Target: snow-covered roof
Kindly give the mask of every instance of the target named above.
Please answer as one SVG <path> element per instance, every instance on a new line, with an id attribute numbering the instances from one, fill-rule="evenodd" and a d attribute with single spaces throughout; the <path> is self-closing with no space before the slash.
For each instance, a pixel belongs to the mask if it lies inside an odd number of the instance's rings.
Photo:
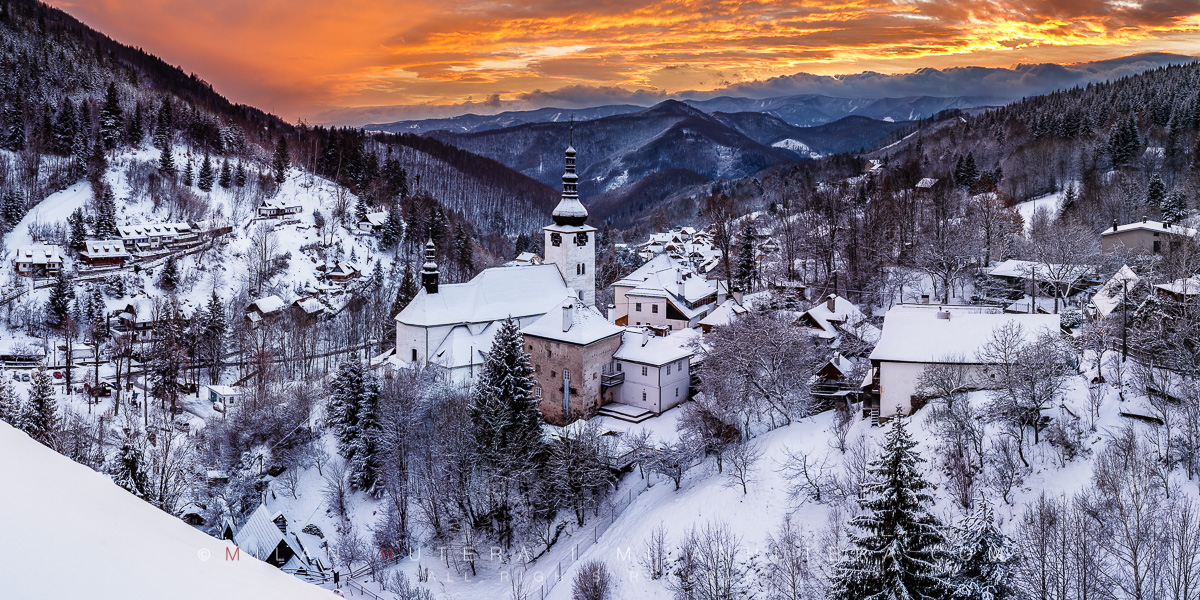
<path id="1" fill-rule="evenodd" d="M 368 223 L 373 227 L 380 227 L 384 225 L 386 221 L 388 213 L 386 212 L 369 212 L 359 221 Z"/>
<path id="2" fill-rule="evenodd" d="M 1100 289 L 1092 298 L 1091 302 L 1095 308 L 1097 315 L 1102 318 L 1108 316 L 1121 305 L 1123 295 L 1127 286 L 1130 286 L 1141 280 L 1127 265 L 1123 265 Z"/>
<path id="3" fill-rule="evenodd" d="M 1100 235 L 1104 236 L 1136 230 L 1144 230 L 1159 233 L 1164 233 L 1178 235 L 1195 236 L 1197 232 L 1195 229 L 1177 224 L 1171 224 L 1159 221 L 1143 220 L 1127 224 L 1105 229 Z"/>
<path id="4" fill-rule="evenodd" d="M 521 334 L 578 345 L 587 345 L 623 333 L 623 328 L 610 322 L 594 308 L 575 300 L 568 299 L 558 310 L 552 310 L 521 330 Z M 563 314 L 568 309 L 571 315 L 568 329 L 564 331 L 565 318 Z"/>
<path id="5" fill-rule="evenodd" d="M 414 298 L 396 317 L 396 321 L 409 325 L 422 326 L 446 325 L 462 323 L 486 323 L 512 317 L 517 318 L 542 315 L 561 306 L 562 301 L 573 294 L 568 289 L 557 266 L 553 264 L 489 268 L 481 272 L 470 281 L 465 283 L 440 285 L 436 294 L 429 294 L 423 287 Z"/>
<path id="6" fill-rule="evenodd" d="M 260 559 L 264 559 L 274 552 L 281 541 L 286 543 L 293 553 L 304 558 L 305 554 L 293 537 L 284 533 L 274 521 L 275 517 L 264 504 L 260 504 L 234 536 L 234 542 L 238 547 Z"/>
<path id="7" fill-rule="evenodd" d="M 82 252 L 83 255 L 92 258 L 113 258 L 128 257 L 129 254 L 125 247 L 124 242 L 120 240 L 105 240 L 101 241 L 93 240 L 85 241 L 85 248 Z"/>
<path id="8" fill-rule="evenodd" d="M 695 303 L 709 296 L 717 294 L 719 282 L 708 280 L 698 274 L 686 263 L 667 254 L 658 254 L 637 270 L 613 284 L 615 286 L 634 288 L 626 292 L 626 296 L 659 297 L 674 300 L 673 304 L 690 319 L 704 312 L 705 307 L 689 308 L 686 304 Z"/>
<path id="9" fill-rule="evenodd" d="M 700 325 L 711 326 L 724 326 L 730 324 L 738 316 L 747 312 L 749 310 L 731 298 L 724 302 L 700 321 Z"/>
<path id="10" fill-rule="evenodd" d="M 234 552 L 234 545 L 206 534 L 120 488 L 111 479 L 52 451 L 5 423 L 0 423 L 0 455 L 10 459 L 0 461 L 0 479 L 10 492 L 0 495 L 0 514 L 4 514 L 4 549 L 0 551 L 5 573 L 4 598 L 170 598 L 174 600 L 210 600 L 214 598 L 254 598 L 260 600 L 310 600 L 330 598 L 332 593 L 243 555 L 241 561 L 225 561 L 225 551 Z M 66 551 L 85 559 L 71 561 L 67 573 L 62 562 L 47 558 Z"/>
<path id="11" fill-rule="evenodd" d="M 928 363 L 940 363 L 952 358 L 961 358 L 968 363 L 975 363 L 980 349 L 990 340 L 997 329 L 1010 323 L 1019 324 L 1026 339 L 1031 340 L 1045 331 L 1060 332 L 1060 318 L 1058 314 L 1017 314 L 986 312 L 973 312 L 968 309 L 948 310 L 932 305 L 902 305 L 893 308 L 886 313 L 881 339 L 870 356 L 871 361 L 882 361 Z M 939 314 L 948 314 L 950 318 L 939 318 Z"/>
<path id="12" fill-rule="evenodd" d="M 1056 298 L 1044 296 L 1038 296 L 1036 300 L 1028 296 L 1024 296 L 1023 298 L 1012 303 L 1005 308 L 1005 311 L 1011 313 L 1029 313 L 1031 304 L 1035 307 L 1037 311 L 1046 314 L 1055 312 L 1056 302 Z M 1059 309 L 1063 308 L 1063 304 L 1060 302 L 1057 303 Z"/>
<path id="13" fill-rule="evenodd" d="M 817 336 L 826 339 L 840 338 L 841 330 L 850 330 L 856 335 L 868 343 L 875 343 L 879 337 L 879 329 L 869 322 L 867 316 L 852 302 L 835 294 L 833 311 L 828 307 L 828 300 L 820 302 L 804 313 L 808 318 L 804 320 L 809 323 L 815 323 L 818 329 Z"/>
<path id="14" fill-rule="evenodd" d="M 294 304 L 309 315 L 316 314 L 324 311 L 324 305 L 314 298 L 309 297 L 297 300 Z"/>
<path id="15" fill-rule="evenodd" d="M 1188 278 L 1178 279 L 1166 284 L 1160 284 L 1154 287 L 1177 295 L 1183 295 L 1187 296 L 1200 295 L 1200 276 L 1193 276 Z"/>
<path id="16" fill-rule="evenodd" d="M 135 239 L 149 237 L 171 237 L 191 233 L 192 230 L 190 224 L 183 222 L 172 222 L 174 223 L 150 224 L 139 224 L 118 226 L 118 231 L 122 239 Z"/>
<path id="17" fill-rule="evenodd" d="M 451 369 L 484 363 L 485 354 L 490 351 L 496 334 L 500 326 L 500 321 L 495 321 L 484 325 L 476 324 L 468 325 L 464 324 L 454 327 L 429 358 L 430 362 Z"/>
<path id="18" fill-rule="evenodd" d="M 1093 273 L 1096 268 L 1086 265 L 1048 265 L 1040 262 L 1010 259 L 998 264 L 989 271 L 989 275 L 1010 278 L 1026 278 L 1033 276 L 1042 281 L 1050 281 L 1062 283 L 1075 281 Z"/>
<path id="19" fill-rule="evenodd" d="M 927 177 L 921 179 L 916 185 L 917 188 L 926 189 L 932 188 L 940 179 Z"/>
<path id="20" fill-rule="evenodd" d="M 626 328 L 623 334 L 621 345 L 614 355 L 615 359 L 655 366 L 660 366 L 684 358 L 689 358 L 694 354 L 691 349 L 678 346 L 672 343 L 669 339 L 646 334 L 639 328 Z"/>
<path id="21" fill-rule="evenodd" d="M 251 309 L 256 308 L 260 312 L 264 314 L 270 314 L 281 310 L 285 305 L 284 301 L 277 295 L 272 295 L 260 299 L 250 304 L 247 308 L 248 313 Z"/>
<path id="22" fill-rule="evenodd" d="M 16 261 L 21 263 L 42 264 L 62 263 L 60 248 L 56 245 L 40 244 L 34 245 L 24 246 L 18 247 L 15 257 Z"/>
<path id="23" fill-rule="evenodd" d="M 242 391 L 238 388 L 222 385 L 208 385 L 207 388 L 221 396 L 237 396 L 242 394 Z"/>
<path id="24" fill-rule="evenodd" d="M 298 207 L 298 204 L 278 198 L 265 198 L 260 205 L 260 208 L 275 209 L 289 209 Z"/>

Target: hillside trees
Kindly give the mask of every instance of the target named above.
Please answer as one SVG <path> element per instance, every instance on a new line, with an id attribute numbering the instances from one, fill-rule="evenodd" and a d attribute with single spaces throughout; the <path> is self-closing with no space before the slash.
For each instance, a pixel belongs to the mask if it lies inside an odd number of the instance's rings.
<path id="1" fill-rule="evenodd" d="M 326 423 L 337 435 L 339 452 L 347 462 L 349 482 L 356 488 L 372 494 L 378 494 L 380 463 L 379 449 L 381 430 L 379 407 L 380 385 L 374 375 L 367 370 L 359 360 L 352 358 L 341 362 L 332 385 L 332 392 L 326 408 Z"/>

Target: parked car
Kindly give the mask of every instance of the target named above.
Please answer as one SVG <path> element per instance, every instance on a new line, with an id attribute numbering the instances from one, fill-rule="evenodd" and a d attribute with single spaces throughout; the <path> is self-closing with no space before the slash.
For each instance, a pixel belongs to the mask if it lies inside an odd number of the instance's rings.
<path id="1" fill-rule="evenodd" d="M 54 371 L 53 374 L 54 378 L 58 379 L 62 379 L 64 374 L 60 371 Z"/>
<path id="2" fill-rule="evenodd" d="M 31 381 L 30 376 L 28 373 L 24 373 L 26 374 L 22 374 L 21 381 L 26 382 L 27 382 Z"/>

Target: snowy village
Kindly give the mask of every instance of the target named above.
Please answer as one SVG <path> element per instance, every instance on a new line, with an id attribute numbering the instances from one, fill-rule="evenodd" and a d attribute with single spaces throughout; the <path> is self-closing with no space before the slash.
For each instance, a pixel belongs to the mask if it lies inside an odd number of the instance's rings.
<path id="1" fill-rule="evenodd" d="M 726 83 L 707 91 L 610 94 L 559 109 L 552 92 L 473 97 L 442 112 L 414 103 L 407 119 L 365 104 L 345 120 L 256 108 L 126 40 L 94 30 L 109 13 L 65 2 L 0 0 L 0 539 L 0 598 L 363 598 L 373 600 L 885 600 L 1196 600 L 1200 590 L 1200 61 L 1162 51 L 1032 68 L 933 66 L 859 77 L 809 75 Z M 485 62 L 498 72 L 533 65 L 504 51 Z M 456 80 L 470 68 L 400 78 Z M 363 89 L 382 86 L 388 71 L 376 71 Z M 935 74 L 960 92 L 932 89 Z"/>

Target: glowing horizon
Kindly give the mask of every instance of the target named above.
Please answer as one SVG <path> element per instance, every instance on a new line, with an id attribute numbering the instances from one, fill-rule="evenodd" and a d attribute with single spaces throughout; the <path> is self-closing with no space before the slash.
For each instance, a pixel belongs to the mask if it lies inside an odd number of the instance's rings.
<path id="1" fill-rule="evenodd" d="M 606 101 L 721 89 L 801 72 L 823 75 L 863 72 L 904 73 L 923 67 L 1008 66 L 1021 62 L 1082 62 L 1157 50 L 1192 55 L 1200 48 L 1200 0 L 1131 2 L 1039 1 L 868 0 L 798 1 L 751 0 L 535 1 L 520 5 L 484 0 L 467 0 L 453 5 L 411 1 L 353 0 L 332 3 L 309 0 L 49 0 L 54 5 L 118 41 L 144 49 L 205 79 L 226 97 L 296 120 L 325 121 L 342 111 L 401 105 L 463 105 L 498 108 L 534 107 L 540 93 L 565 89 Z"/>

